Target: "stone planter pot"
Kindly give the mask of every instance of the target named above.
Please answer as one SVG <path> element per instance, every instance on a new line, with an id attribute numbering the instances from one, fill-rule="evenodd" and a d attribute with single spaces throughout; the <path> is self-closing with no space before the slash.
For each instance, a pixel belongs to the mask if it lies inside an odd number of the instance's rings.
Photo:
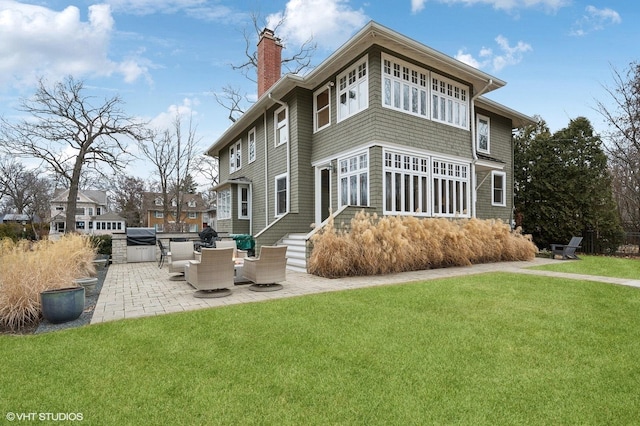
<path id="1" fill-rule="evenodd" d="M 83 286 L 85 289 L 85 296 L 88 295 L 93 294 L 95 291 L 98 280 L 96 277 L 85 277 L 77 279 L 74 280 L 74 284 Z"/>
<path id="2" fill-rule="evenodd" d="M 56 324 L 74 320 L 80 317 L 84 309 L 85 301 L 85 288 L 81 286 L 58 289 L 47 290 L 40 292 L 41 306 L 43 315 L 46 320 L 52 323 Z"/>

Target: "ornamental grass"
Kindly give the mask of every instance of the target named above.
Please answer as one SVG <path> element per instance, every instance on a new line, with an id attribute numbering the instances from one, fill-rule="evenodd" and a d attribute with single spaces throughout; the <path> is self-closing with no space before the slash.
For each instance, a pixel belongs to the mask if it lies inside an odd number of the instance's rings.
<path id="1" fill-rule="evenodd" d="M 529 260 L 534 259 L 537 249 L 530 237 L 522 234 L 520 230 L 512 231 L 509 226 L 500 220 L 460 219 L 420 219 L 410 216 L 379 216 L 361 211 L 351 221 L 350 226 L 337 230 L 332 216 L 324 228 L 312 237 L 313 248 L 308 264 L 309 273 L 328 278 L 385 274 L 399 272 L 504 261 Z"/>
<path id="2" fill-rule="evenodd" d="M 93 262 L 96 250 L 88 237 L 75 234 L 63 236 L 59 241 L 42 240 L 35 243 L 25 240 L 14 243 L 9 239 L 0 240 L 0 328 L 14 331 L 39 322 L 41 315 L 39 295 L 41 291 L 74 286 L 73 279 L 94 275 L 96 271 Z"/>

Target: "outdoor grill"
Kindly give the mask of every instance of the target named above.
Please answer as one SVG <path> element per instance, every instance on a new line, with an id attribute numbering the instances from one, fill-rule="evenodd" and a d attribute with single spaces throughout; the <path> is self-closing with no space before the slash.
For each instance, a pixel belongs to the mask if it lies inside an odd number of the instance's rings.
<path id="1" fill-rule="evenodd" d="M 156 260 L 156 232 L 155 228 L 132 228 L 128 227 L 126 230 L 127 254 L 127 263 L 140 262 L 152 262 Z"/>

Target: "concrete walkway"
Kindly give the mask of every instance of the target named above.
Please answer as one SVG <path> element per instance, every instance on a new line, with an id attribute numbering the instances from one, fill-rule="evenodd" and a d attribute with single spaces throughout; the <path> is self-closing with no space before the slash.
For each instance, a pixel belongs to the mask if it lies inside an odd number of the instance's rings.
<path id="1" fill-rule="evenodd" d="M 92 324 L 122 319 L 149 316 L 243 303 L 253 302 L 318 293 L 384 285 L 500 271 L 577 279 L 631 286 L 640 288 L 640 280 L 635 280 L 530 270 L 524 268 L 562 261 L 540 258 L 531 261 L 494 263 L 469 266 L 407 272 L 380 276 L 354 277 L 335 279 L 327 279 L 308 274 L 291 271 L 287 271 L 287 279 L 283 284 L 284 289 L 273 292 L 254 292 L 249 290 L 247 285 L 236 285 L 228 297 L 208 299 L 201 299 L 193 297 L 195 290 L 185 281 L 171 281 L 166 266 L 160 270 L 155 263 L 134 263 L 110 265 L 91 320 Z"/>

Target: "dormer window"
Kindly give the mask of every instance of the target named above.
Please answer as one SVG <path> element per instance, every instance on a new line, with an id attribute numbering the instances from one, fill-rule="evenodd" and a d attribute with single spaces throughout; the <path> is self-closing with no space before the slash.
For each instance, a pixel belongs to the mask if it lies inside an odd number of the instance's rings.
<path id="1" fill-rule="evenodd" d="M 192 199 L 188 201 L 188 207 L 196 207 L 196 201 Z"/>
<path id="2" fill-rule="evenodd" d="M 160 198 L 156 198 L 155 201 L 155 205 L 158 206 L 162 206 L 163 204 L 163 200 Z"/>

